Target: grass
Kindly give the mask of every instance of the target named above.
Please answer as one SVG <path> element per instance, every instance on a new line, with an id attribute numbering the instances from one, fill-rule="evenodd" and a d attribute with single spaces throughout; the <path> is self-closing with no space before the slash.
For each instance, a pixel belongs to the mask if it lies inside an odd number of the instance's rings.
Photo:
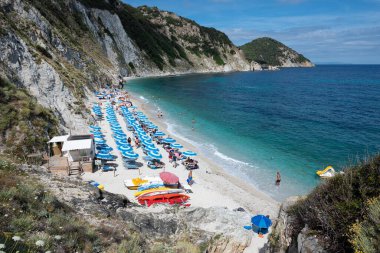
<path id="1" fill-rule="evenodd" d="M 377 156 L 345 170 L 345 174 L 336 176 L 328 180 L 320 185 L 311 193 L 305 199 L 298 202 L 290 209 L 289 213 L 295 217 L 291 225 L 294 229 L 294 239 L 306 223 L 312 231 L 313 230 L 325 236 L 329 246 L 328 250 L 332 252 L 353 252 L 355 248 L 361 248 L 366 238 L 371 238 L 367 241 L 372 241 L 378 250 L 380 246 L 379 236 L 380 232 L 379 202 L 380 190 L 380 156 Z M 357 232 L 353 233 L 353 226 L 357 228 Z M 372 228 L 368 227 L 370 224 Z"/>

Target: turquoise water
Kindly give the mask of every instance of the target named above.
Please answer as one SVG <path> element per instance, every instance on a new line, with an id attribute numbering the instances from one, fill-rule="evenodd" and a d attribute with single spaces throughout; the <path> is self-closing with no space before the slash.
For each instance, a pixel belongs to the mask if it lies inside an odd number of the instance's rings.
<path id="1" fill-rule="evenodd" d="M 163 110 L 171 131 L 195 143 L 204 155 L 210 157 L 231 174 L 242 178 L 279 200 L 292 195 L 307 193 L 321 181 L 316 177 L 315 171 L 331 165 L 338 169 L 355 162 L 357 158 L 380 151 L 380 66 L 332 66 L 299 69 L 285 69 L 273 72 L 245 72 L 222 74 L 203 74 L 132 80 L 127 88 L 136 95 L 144 98 L 148 103 Z M 276 171 L 280 171 L 283 179 L 279 188 L 274 185 Z"/>

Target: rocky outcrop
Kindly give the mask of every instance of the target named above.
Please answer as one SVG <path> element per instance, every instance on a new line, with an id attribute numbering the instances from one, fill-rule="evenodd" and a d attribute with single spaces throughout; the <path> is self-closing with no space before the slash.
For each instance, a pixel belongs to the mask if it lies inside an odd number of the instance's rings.
<path id="1" fill-rule="evenodd" d="M 294 50 L 288 47 L 282 43 L 271 38 L 265 37 L 263 38 L 259 38 L 252 41 L 241 46 L 241 50 L 242 49 L 245 55 L 248 60 L 257 62 L 262 65 L 267 69 L 274 66 L 277 67 L 313 67 L 314 65 L 310 60 L 306 58 L 301 54 L 298 53 Z"/>
<path id="2" fill-rule="evenodd" d="M 318 238 L 318 235 L 309 230 L 309 229 L 306 225 L 298 235 L 297 239 L 298 247 L 298 253 L 327 253 L 327 252 L 322 245 L 322 241 Z"/>
<path id="3" fill-rule="evenodd" d="M 278 218 L 273 226 L 272 232 L 269 238 L 269 247 L 267 252 L 278 253 L 322 253 L 326 253 L 323 237 L 317 233 L 310 230 L 306 225 L 298 234 L 296 238 L 292 235 L 297 234 L 293 228 L 293 224 L 295 224 L 296 218 L 292 216 L 290 210 L 295 203 L 303 197 L 291 197 L 283 202 L 280 209 Z"/>
<path id="4" fill-rule="evenodd" d="M 253 62 L 252 60 L 250 69 L 254 71 L 261 71 L 263 70 L 262 66 L 258 63 L 254 61 Z"/>

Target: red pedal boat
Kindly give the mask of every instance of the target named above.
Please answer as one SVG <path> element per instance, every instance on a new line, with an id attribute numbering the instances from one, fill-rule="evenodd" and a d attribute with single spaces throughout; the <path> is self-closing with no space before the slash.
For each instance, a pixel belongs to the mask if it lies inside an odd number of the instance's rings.
<path id="1" fill-rule="evenodd" d="M 147 205 L 148 207 L 154 204 L 167 203 L 171 205 L 177 204 L 181 205 L 185 205 L 185 204 L 186 202 L 190 197 L 184 194 L 174 193 L 172 194 L 165 194 L 149 196 L 143 196 L 138 198 L 138 202 L 142 205 Z M 186 205 L 186 206 L 190 206 L 188 205 Z"/>

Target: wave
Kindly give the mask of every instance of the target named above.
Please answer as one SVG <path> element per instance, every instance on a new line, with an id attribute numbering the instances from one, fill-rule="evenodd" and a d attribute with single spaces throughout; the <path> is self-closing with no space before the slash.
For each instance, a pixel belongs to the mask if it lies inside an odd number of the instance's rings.
<path id="1" fill-rule="evenodd" d="M 241 161 L 228 156 L 220 152 L 215 148 L 214 155 L 215 155 L 227 161 L 229 161 L 243 165 L 250 166 L 250 164 L 246 162 Z"/>

